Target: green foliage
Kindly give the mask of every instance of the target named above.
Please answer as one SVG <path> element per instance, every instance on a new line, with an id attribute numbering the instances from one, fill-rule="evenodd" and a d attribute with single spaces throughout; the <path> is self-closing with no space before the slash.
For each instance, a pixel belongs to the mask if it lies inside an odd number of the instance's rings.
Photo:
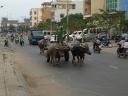
<path id="1" fill-rule="evenodd" d="M 51 26 L 53 30 L 56 30 L 57 28 L 57 24 L 53 22 L 52 24 L 49 19 L 48 21 L 44 22 L 43 21 L 38 24 L 39 25 L 34 26 L 34 29 L 45 30 L 51 30 Z"/>
<path id="2" fill-rule="evenodd" d="M 11 25 L 9 27 L 9 31 L 15 32 L 16 30 L 15 31 L 15 26 Z"/>
<path id="3" fill-rule="evenodd" d="M 21 32 L 26 32 L 30 29 L 29 26 L 21 25 L 18 26 L 18 31 Z"/>
<path id="4" fill-rule="evenodd" d="M 124 17 L 125 19 L 124 12 L 120 11 L 112 12 L 111 13 L 107 11 L 105 11 L 101 9 L 99 9 L 101 13 L 99 14 L 100 13 L 94 14 L 93 13 L 92 19 L 92 23 L 97 27 L 103 27 L 108 29 L 114 26 L 116 27 L 120 27 L 123 26 L 124 22 Z"/>
<path id="5" fill-rule="evenodd" d="M 69 29 L 70 31 L 81 30 L 85 28 L 86 26 L 86 22 L 87 21 L 83 20 L 83 15 L 81 14 L 73 14 L 69 15 L 69 25 L 68 23 Z M 63 25 L 66 30 L 67 26 L 67 17 L 64 17 L 61 21 L 61 25 Z"/>

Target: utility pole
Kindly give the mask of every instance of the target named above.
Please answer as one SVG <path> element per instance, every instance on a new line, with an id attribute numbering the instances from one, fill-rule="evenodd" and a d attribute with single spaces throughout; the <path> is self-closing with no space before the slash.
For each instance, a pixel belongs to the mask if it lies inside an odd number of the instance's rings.
<path id="1" fill-rule="evenodd" d="M 52 9 L 51 14 L 51 32 L 53 32 L 53 17 L 54 19 L 53 15 L 54 9 L 53 0 L 51 2 L 51 9 L 52 7 L 51 11 Z"/>
<path id="2" fill-rule="evenodd" d="M 69 0 L 66 0 L 66 6 L 67 18 L 67 27 L 66 25 L 67 29 L 66 27 L 67 34 L 67 38 L 69 41 Z"/>

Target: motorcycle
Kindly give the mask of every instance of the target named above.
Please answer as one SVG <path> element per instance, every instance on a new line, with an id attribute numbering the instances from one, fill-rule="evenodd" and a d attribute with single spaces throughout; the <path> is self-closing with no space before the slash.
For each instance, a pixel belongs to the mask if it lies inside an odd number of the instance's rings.
<path id="1" fill-rule="evenodd" d="M 109 41 L 102 41 L 101 44 L 102 47 L 106 47 L 111 48 L 112 47 L 112 43 Z"/>
<path id="2" fill-rule="evenodd" d="M 22 38 L 20 41 L 20 45 L 23 46 L 24 46 L 24 40 Z"/>
<path id="3" fill-rule="evenodd" d="M 18 44 L 19 43 L 19 39 L 17 37 L 15 40 L 15 44 Z"/>
<path id="4" fill-rule="evenodd" d="M 95 54 L 97 51 L 97 53 L 101 53 L 101 43 L 99 42 L 100 43 L 94 42 L 93 46 L 93 50 Z"/>
<path id="5" fill-rule="evenodd" d="M 118 44 L 119 47 L 117 49 L 117 55 L 119 58 L 122 57 L 126 58 L 128 55 L 128 48 L 121 48 L 121 46 L 122 45 Z"/>

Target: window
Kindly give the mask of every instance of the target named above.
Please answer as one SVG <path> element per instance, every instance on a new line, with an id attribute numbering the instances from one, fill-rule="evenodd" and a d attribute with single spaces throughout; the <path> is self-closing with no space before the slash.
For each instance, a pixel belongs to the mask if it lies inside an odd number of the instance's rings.
<path id="1" fill-rule="evenodd" d="M 34 16 L 34 20 L 37 20 L 36 16 L 35 18 Z"/>
<path id="2" fill-rule="evenodd" d="M 35 21 L 34 25 L 38 24 L 36 23 Z"/>
<path id="3" fill-rule="evenodd" d="M 62 5 L 62 9 L 66 9 L 66 5 Z"/>
<path id="4" fill-rule="evenodd" d="M 37 14 L 35 10 L 34 13 L 35 16 Z"/>
<path id="5" fill-rule="evenodd" d="M 62 9 L 63 6 L 60 4 L 58 5 L 58 9 Z"/>
<path id="6" fill-rule="evenodd" d="M 46 35 L 46 32 L 44 32 L 44 35 Z"/>
<path id="7" fill-rule="evenodd" d="M 35 36 L 43 36 L 43 32 L 41 31 L 32 31 L 32 34 Z"/>
<path id="8" fill-rule="evenodd" d="M 48 32 L 48 35 L 50 35 L 50 32 Z"/>
<path id="9" fill-rule="evenodd" d="M 72 6 L 72 9 L 76 9 L 76 7 L 74 3 Z"/>
<path id="10" fill-rule="evenodd" d="M 30 15 L 32 15 L 32 11 L 30 11 Z"/>
<path id="11" fill-rule="evenodd" d="M 64 14 L 60 14 L 60 18 L 64 18 Z"/>
<path id="12" fill-rule="evenodd" d="M 30 20 L 32 20 L 32 16 L 31 15 Z"/>

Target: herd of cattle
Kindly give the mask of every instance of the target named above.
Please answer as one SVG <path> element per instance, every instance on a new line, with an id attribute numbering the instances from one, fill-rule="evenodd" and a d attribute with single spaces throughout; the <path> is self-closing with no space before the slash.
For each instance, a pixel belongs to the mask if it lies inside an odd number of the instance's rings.
<path id="1" fill-rule="evenodd" d="M 40 53 L 43 54 L 44 54 L 45 49 L 46 50 L 46 54 L 47 62 L 52 64 L 55 65 L 59 65 L 60 63 L 60 59 L 63 57 L 66 62 L 70 61 L 69 60 L 70 51 L 71 51 L 72 57 L 72 64 L 77 65 L 75 64 L 80 64 L 80 66 L 84 63 L 85 55 L 86 54 L 91 55 L 91 54 L 88 44 L 84 43 L 86 44 L 82 44 L 75 46 L 77 45 L 71 46 L 73 47 L 69 46 L 66 42 L 60 42 L 52 43 L 48 44 L 48 41 L 42 40 L 40 41 L 39 41 L 38 45 L 40 49 Z M 76 61 L 77 58 L 77 63 Z"/>

